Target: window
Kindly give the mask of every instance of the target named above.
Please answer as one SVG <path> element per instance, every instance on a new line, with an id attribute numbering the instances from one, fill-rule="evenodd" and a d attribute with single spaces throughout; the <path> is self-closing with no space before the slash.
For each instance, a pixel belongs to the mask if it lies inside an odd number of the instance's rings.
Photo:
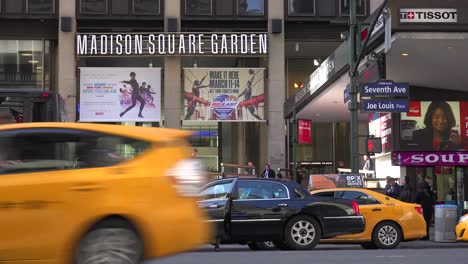
<path id="1" fill-rule="evenodd" d="M 202 200 L 215 199 L 226 199 L 228 195 L 232 185 L 232 181 L 228 182 L 226 182 L 207 187 L 207 188 L 201 191 L 200 195 Z"/>
<path id="2" fill-rule="evenodd" d="M 358 16 L 365 16 L 366 14 L 366 1 L 368 0 L 356 0 L 356 12 Z M 339 0 L 340 2 L 340 16 L 349 16 L 350 7 L 349 4 L 349 0 Z"/>
<path id="3" fill-rule="evenodd" d="M 288 3 L 288 14 L 291 16 L 311 16 L 315 15 L 315 0 L 289 0 Z"/>
<path id="4" fill-rule="evenodd" d="M 371 196 L 361 192 L 355 191 L 344 191 L 341 196 L 341 198 L 347 199 L 351 199 L 355 200 L 358 204 L 359 205 L 366 205 L 375 204 L 379 204 L 381 203 Z"/>
<path id="5" fill-rule="evenodd" d="M 185 14 L 188 15 L 207 15 L 211 16 L 212 14 L 212 1 L 210 0 L 185 0 Z"/>
<path id="6" fill-rule="evenodd" d="M 49 83 L 44 82 L 50 78 L 50 48 L 49 41 L 35 40 L 0 40 L 0 88 L 36 89 L 44 89 L 49 88 Z"/>
<path id="7" fill-rule="evenodd" d="M 134 157 L 149 147 L 150 143 L 133 139 L 107 134 L 77 130 L 65 129 L 26 129 L 24 130 L 13 130 L 0 132 L 0 174 L 18 173 L 55 170 L 89 168 L 111 166 Z"/>
<path id="8" fill-rule="evenodd" d="M 259 181 L 239 181 L 238 186 L 238 191 L 237 189 L 238 194 L 237 198 L 240 200 L 263 199 L 288 199 L 289 197 L 287 189 L 284 185 L 276 183 Z"/>
<path id="9" fill-rule="evenodd" d="M 312 194 L 315 196 L 326 197 L 328 197 L 333 198 L 334 196 L 334 192 L 320 192 Z"/>
<path id="10" fill-rule="evenodd" d="M 133 3 L 133 13 L 136 14 L 154 15 L 158 15 L 160 12 L 159 0 L 134 0 Z"/>
<path id="11" fill-rule="evenodd" d="M 27 3 L 27 7 L 28 13 L 54 13 L 55 11 L 55 6 L 54 0 L 28 0 Z"/>
<path id="12" fill-rule="evenodd" d="M 103 14 L 107 13 L 107 0 L 81 0 L 81 14 Z"/>
<path id="13" fill-rule="evenodd" d="M 237 0 L 238 2 L 238 15 L 241 16 L 260 16 L 264 15 L 264 0 Z"/>

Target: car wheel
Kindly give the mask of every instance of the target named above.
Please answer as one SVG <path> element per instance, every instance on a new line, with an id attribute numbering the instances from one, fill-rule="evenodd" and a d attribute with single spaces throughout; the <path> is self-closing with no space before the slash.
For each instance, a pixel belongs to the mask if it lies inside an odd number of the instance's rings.
<path id="1" fill-rule="evenodd" d="M 395 223 L 391 222 L 380 222 L 374 229 L 372 235 L 372 241 L 377 248 L 384 249 L 392 249 L 398 246 L 400 242 L 402 237 L 402 233 L 399 227 Z"/>
<path id="2" fill-rule="evenodd" d="M 312 249 L 319 243 L 321 236 L 321 231 L 320 227 L 318 223 L 314 218 L 307 216 L 303 215 L 299 215 L 294 217 L 288 221 L 285 230 L 285 244 L 290 248 L 296 250 L 308 250 Z"/>
<path id="3" fill-rule="evenodd" d="M 76 254 L 76 264 L 118 263 L 133 264 L 141 263 L 142 257 L 142 243 L 138 235 L 134 230 L 127 228 L 98 228 L 87 233 L 80 242 Z"/>
<path id="4" fill-rule="evenodd" d="M 367 243 L 362 243 L 360 244 L 362 248 L 367 249 L 377 249 L 377 246 L 372 242 L 365 242 Z"/>

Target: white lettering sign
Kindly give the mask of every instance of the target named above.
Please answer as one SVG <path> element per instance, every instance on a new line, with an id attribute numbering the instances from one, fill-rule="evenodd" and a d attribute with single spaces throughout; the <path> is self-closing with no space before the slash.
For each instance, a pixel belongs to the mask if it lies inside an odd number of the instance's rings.
<path id="1" fill-rule="evenodd" d="M 77 56 L 118 55 L 199 55 L 207 54 L 208 55 L 218 54 L 229 55 L 235 55 L 239 54 L 253 56 L 265 56 L 268 52 L 268 44 L 267 33 L 225 33 L 221 34 L 215 33 L 211 34 L 201 33 L 185 33 L 135 34 L 86 34 L 80 33 L 76 35 L 76 50 Z M 325 64 L 321 71 L 325 74 L 329 69 L 330 65 Z"/>

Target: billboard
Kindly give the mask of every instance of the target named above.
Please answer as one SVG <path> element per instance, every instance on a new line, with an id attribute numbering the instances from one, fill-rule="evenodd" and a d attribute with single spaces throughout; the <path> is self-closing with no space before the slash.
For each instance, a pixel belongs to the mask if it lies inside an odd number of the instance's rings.
<path id="1" fill-rule="evenodd" d="M 112 68 L 90 67 L 80 67 L 80 94 L 79 121 L 84 122 L 122 122 L 126 121 L 145 122 L 157 122 L 161 120 L 161 68 L 146 68 L 130 67 L 126 68 L 118 67 Z"/>
<path id="2" fill-rule="evenodd" d="M 265 79 L 264 72 L 265 68 L 184 68 L 184 120 L 193 121 L 265 121 L 265 104 L 264 85 Z"/>
<path id="3" fill-rule="evenodd" d="M 309 184 L 308 188 L 311 190 L 325 189 L 342 188 L 364 188 L 364 183 L 363 176 L 358 174 L 313 174 L 309 176 Z"/>
<path id="4" fill-rule="evenodd" d="M 301 144 L 310 144 L 311 142 L 311 120 L 298 120 L 298 143 Z"/>
<path id="5" fill-rule="evenodd" d="M 369 113 L 369 134 L 377 138 L 381 138 L 382 139 L 381 143 L 382 153 L 387 153 L 392 151 L 392 113 Z"/>
<path id="6" fill-rule="evenodd" d="M 400 144 L 401 150 L 418 151 L 441 151 L 468 150 L 468 101 L 410 101 L 410 112 L 401 114 L 400 129 Z"/>

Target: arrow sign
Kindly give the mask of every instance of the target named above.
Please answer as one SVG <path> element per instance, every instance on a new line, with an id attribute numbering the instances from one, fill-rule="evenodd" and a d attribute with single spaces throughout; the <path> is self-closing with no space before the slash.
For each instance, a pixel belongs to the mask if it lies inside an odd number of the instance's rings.
<path id="1" fill-rule="evenodd" d="M 361 86 L 360 93 L 361 98 L 362 97 L 409 97 L 409 83 L 396 83 L 390 80 L 386 81 L 382 81 L 375 83 L 366 83 Z"/>

